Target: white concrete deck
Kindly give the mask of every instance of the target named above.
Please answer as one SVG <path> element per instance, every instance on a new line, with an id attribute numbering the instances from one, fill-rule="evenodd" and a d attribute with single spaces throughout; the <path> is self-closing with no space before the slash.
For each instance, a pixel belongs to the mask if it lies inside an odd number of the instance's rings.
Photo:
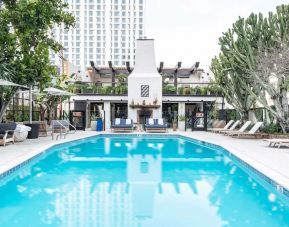
<path id="1" fill-rule="evenodd" d="M 206 132 L 175 132 L 169 134 L 178 134 L 216 144 L 223 147 L 261 172 L 276 182 L 289 190 L 289 148 L 280 148 L 282 149 L 268 147 L 268 142 L 260 140 L 240 139 L 231 138 L 227 136 Z M 51 137 L 41 137 L 35 140 L 26 140 L 25 142 L 17 143 L 13 145 L 7 145 L 6 147 L 0 146 L 0 174 L 47 149 L 53 145 L 88 137 L 88 136 L 97 135 L 97 132 L 89 131 L 78 131 L 74 134 L 67 135 L 67 138 L 56 141 L 51 140 Z M 141 132 L 134 132 L 138 134 Z"/>
<path id="2" fill-rule="evenodd" d="M 37 139 L 28 139 L 23 142 L 18 142 L 14 144 L 9 143 L 4 146 L 0 146 L 0 174 L 6 171 L 40 153 L 52 146 L 58 144 L 84 138 L 90 136 L 97 135 L 97 132 L 89 131 L 77 131 L 76 133 L 67 135 L 66 139 L 52 140 L 52 136 L 44 137 L 40 137 Z"/>

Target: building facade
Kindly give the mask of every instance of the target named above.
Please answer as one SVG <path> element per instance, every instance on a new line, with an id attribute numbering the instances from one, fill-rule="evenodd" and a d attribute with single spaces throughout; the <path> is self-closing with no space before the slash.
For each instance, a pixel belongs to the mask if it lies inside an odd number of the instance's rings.
<path id="1" fill-rule="evenodd" d="M 150 39 L 137 39 L 136 60 L 134 68 L 130 68 L 129 63 L 124 67 L 98 67 L 93 64 L 87 69 L 87 73 L 89 82 L 74 81 L 74 92 L 76 95 L 71 97 L 70 102 L 70 110 L 74 112 L 70 116 L 76 116 L 71 118 L 71 122 L 81 122 L 82 129 L 91 127 L 90 120 L 96 116 L 101 117 L 104 121 L 104 129 L 111 129 L 111 125 L 115 118 L 127 118 L 132 119 L 134 123 L 140 126 L 143 125 L 147 118 L 164 118 L 170 128 L 176 120 L 186 119 L 186 127 L 198 130 L 205 130 L 207 126 L 207 120 L 210 118 L 208 113 L 212 108 L 215 103 L 222 105 L 223 97 L 213 91 L 210 83 L 204 79 L 207 75 L 199 66 L 199 61 L 189 68 L 181 68 L 181 61 L 174 68 L 165 67 L 162 61 L 158 67 L 155 60 L 154 45 L 154 40 Z"/>
<path id="2" fill-rule="evenodd" d="M 134 65 L 135 57 L 136 39 L 144 37 L 145 33 L 145 0 L 66 0 L 69 5 L 69 11 L 74 14 L 76 21 L 75 28 L 68 31 L 61 27 L 57 27 L 52 30 L 52 36 L 62 44 L 64 48 L 61 58 L 58 57 L 58 54 L 52 54 L 51 59 L 55 65 L 61 65 L 62 57 L 68 60 L 78 67 L 83 70 L 90 65 L 90 61 L 94 61 L 96 65 L 106 65 L 110 60 L 114 66 L 123 66 L 127 61 Z"/>

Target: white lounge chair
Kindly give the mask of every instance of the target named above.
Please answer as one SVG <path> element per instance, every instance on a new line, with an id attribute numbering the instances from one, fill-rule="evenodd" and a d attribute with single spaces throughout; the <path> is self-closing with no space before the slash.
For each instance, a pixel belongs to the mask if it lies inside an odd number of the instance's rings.
<path id="1" fill-rule="evenodd" d="M 216 128 L 218 127 L 214 128 L 210 128 L 206 130 L 210 132 L 218 131 L 224 129 L 226 130 L 230 128 L 229 127 L 234 123 L 234 120 L 230 120 L 223 128 Z"/>
<path id="2" fill-rule="evenodd" d="M 257 133 L 257 132 L 263 124 L 263 122 L 256 122 L 254 126 L 247 132 L 235 132 L 235 133 L 233 132 L 229 134 L 231 136 L 237 138 L 263 138 L 268 135 L 267 134 L 261 133 Z"/>
<path id="3" fill-rule="evenodd" d="M 225 135 L 229 135 L 235 133 L 241 133 L 243 132 L 250 126 L 251 122 L 252 121 L 246 121 L 240 129 L 235 131 L 234 130 L 228 131 L 221 131 L 220 133 L 224 134 Z"/>
<path id="4" fill-rule="evenodd" d="M 222 129 L 214 131 L 212 132 L 220 133 L 228 131 L 232 131 L 236 129 L 236 127 L 240 124 L 240 120 L 237 120 L 230 128 L 226 129 Z"/>
<path id="5" fill-rule="evenodd" d="M 275 147 L 277 146 L 279 148 L 283 146 L 288 147 L 289 147 L 289 139 L 283 138 L 283 139 L 282 138 L 278 139 L 266 139 L 264 140 L 269 142 L 269 147 Z"/>

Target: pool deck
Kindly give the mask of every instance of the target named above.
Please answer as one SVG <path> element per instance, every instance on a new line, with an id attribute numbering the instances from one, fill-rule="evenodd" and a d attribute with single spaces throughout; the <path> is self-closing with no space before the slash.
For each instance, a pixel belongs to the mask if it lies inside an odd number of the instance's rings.
<path id="1" fill-rule="evenodd" d="M 213 133 L 205 132 L 171 132 L 167 134 L 181 135 L 219 145 L 223 147 L 239 158 L 247 163 L 288 190 L 289 190 L 289 148 L 272 148 L 268 147 L 268 142 L 262 140 L 248 139 L 237 139 Z M 58 144 L 84 138 L 98 134 L 97 132 L 89 131 L 78 131 L 74 134 L 69 134 L 66 139 L 62 139 L 57 141 L 51 139 L 51 136 L 45 137 L 41 137 L 35 140 L 27 140 L 24 142 L 6 145 L 5 147 L 0 146 L 0 174 L 12 168 L 38 154 L 52 146 Z M 136 132 L 135 134 L 143 134 L 140 132 Z"/>

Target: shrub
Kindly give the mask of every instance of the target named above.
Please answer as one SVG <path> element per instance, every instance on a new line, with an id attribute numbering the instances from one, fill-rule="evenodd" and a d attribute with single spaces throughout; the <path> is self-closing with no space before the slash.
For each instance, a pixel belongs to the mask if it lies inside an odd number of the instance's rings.
<path id="1" fill-rule="evenodd" d="M 192 94 L 190 88 L 184 88 L 183 93 L 184 95 L 188 95 Z"/>
<path id="2" fill-rule="evenodd" d="M 266 125 L 262 128 L 262 131 L 265 133 L 271 134 L 276 133 L 282 133 L 282 129 L 279 124 L 273 123 L 271 123 Z"/>
<path id="3" fill-rule="evenodd" d="M 179 87 L 178 90 L 178 94 L 183 95 L 184 93 L 184 88 L 183 87 Z"/>
<path id="4" fill-rule="evenodd" d="M 165 85 L 163 88 L 163 93 L 168 94 L 175 94 L 176 92 L 176 87 L 172 85 Z"/>

